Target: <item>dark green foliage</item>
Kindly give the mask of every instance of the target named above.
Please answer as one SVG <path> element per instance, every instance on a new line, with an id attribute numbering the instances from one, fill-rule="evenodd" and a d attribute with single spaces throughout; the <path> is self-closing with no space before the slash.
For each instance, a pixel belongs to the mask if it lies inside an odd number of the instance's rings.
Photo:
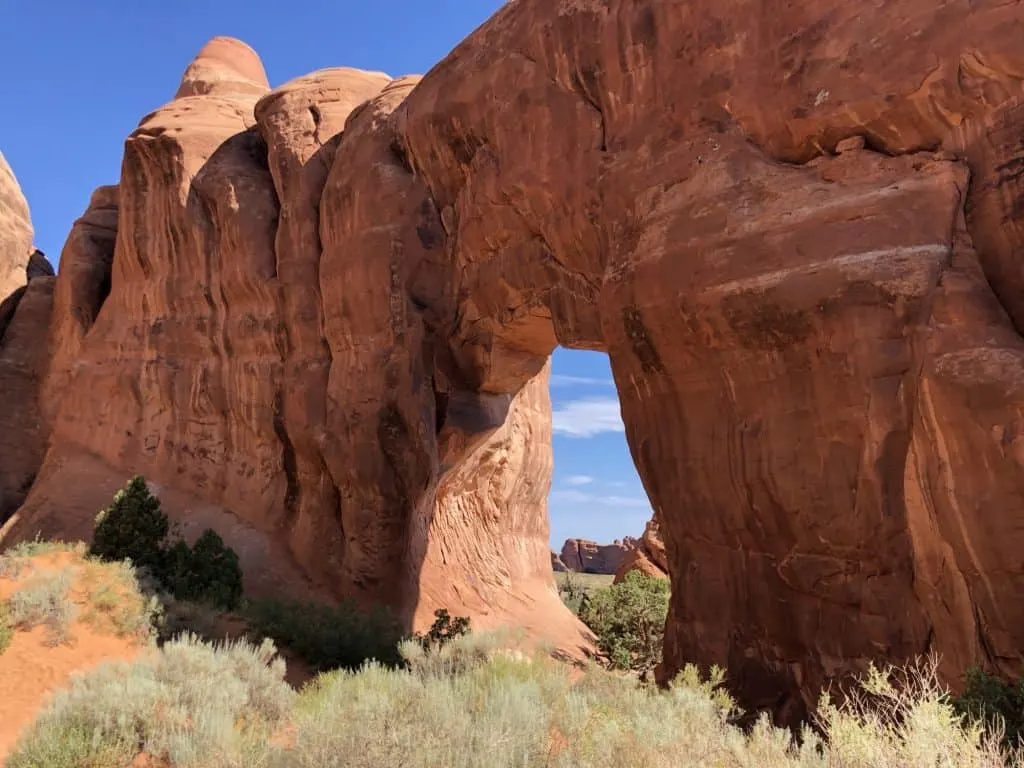
<path id="1" fill-rule="evenodd" d="M 963 694 L 953 699 L 953 705 L 957 712 L 972 719 L 982 721 L 993 731 L 1001 723 L 1004 729 L 1004 743 L 1010 748 L 1018 747 L 1024 731 L 1024 677 L 1013 683 L 1004 681 L 977 668 L 970 668 L 966 675 L 966 686 Z"/>
<path id="2" fill-rule="evenodd" d="M 147 568 L 158 574 L 164 566 L 164 542 L 169 530 L 168 517 L 161 511 L 159 501 L 150 494 L 143 477 L 135 476 L 115 496 L 111 506 L 101 511 L 97 517 L 90 553 L 105 560 L 119 560 L 130 559 L 135 566 Z"/>
<path id="3" fill-rule="evenodd" d="M 225 546 L 220 536 L 213 530 L 207 529 L 190 549 L 183 541 L 176 542 L 167 552 L 166 580 L 170 590 L 177 599 L 216 606 L 228 610 L 235 609 L 242 595 L 242 573 L 236 552 Z"/>
<path id="4" fill-rule="evenodd" d="M 416 639 L 425 647 L 437 647 L 448 643 L 458 637 L 468 634 L 471 630 L 469 617 L 451 617 L 447 609 L 442 609 L 435 610 L 435 620 L 431 627 L 425 635 L 417 635 Z"/>
<path id="5" fill-rule="evenodd" d="M 316 602 L 258 600 L 249 602 L 242 611 L 252 632 L 259 638 L 269 638 L 299 655 L 318 672 L 341 668 L 355 670 L 372 658 L 385 665 L 398 665 L 401 661 L 397 647 L 404 636 L 401 625 L 386 609 L 376 608 L 369 613 L 361 611 L 352 601 L 344 601 L 336 605 Z"/>
<path id="6" fill-rule="evenodd" d="M 135 476 L 116 494 L 112 505 L 98 514 L 90 554 L 105 560 L 129 560 L 136 566 L 145 568 L 159 584 L 178 599 L 232 609 L 237 605 L 242 593 L 242 573 L 236 553 L 226 545 L 215 531 L 207 528 L 192 547 L 180 540 L 169 546 L 168 539 L 170 524 L 157 499 L 151 495 L 142 476 Z"/>
<path id="7" fill-rule="evenodd" d="M 612 666 L 619 669 L 627 669 L 646 674 L 660 661 L 669 601 L 669 581 L 649 576 L 638 571 L 631 571 L 620 584 L 596 591 L 581 605 L 579 616 L 597 636 L 600 649 L 606 654 Z"/>

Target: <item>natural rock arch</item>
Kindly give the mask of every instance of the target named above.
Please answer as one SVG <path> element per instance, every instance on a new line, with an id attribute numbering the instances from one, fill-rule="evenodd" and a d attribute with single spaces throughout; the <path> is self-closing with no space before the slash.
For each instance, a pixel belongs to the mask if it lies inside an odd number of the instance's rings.
<path id="1" fill-rule="evenodd" d="M 296 80 L 270 94 L 257 57 L 237 41 L 214 40 L 188 70 L 177 99 L 145 119 L 126 144 L 109 296 L 73 337 L 52 333 L 50 451 L 25 507 L 4 529 L 4 538 L 86 528 L 94 499 L 71 505 L 60 494 L 84 467 L 141 468 L 181 497 L 179 514 L 197 522 L 216 515 L 248 559 L 266 564 L 266 580 L 306 578 L 316 587 L 386 602 L 421 620 L 434 605 L 467 606 L 486 620 L 521 619 L 571 645 L 584 639 L 552 592 L 542 510 L 550 469 L 543 375 L 555 344 L 609 353 L 634 459 L 661 523 L 673 586 L 664 675 L 688 660 L 726 663 L 745 702 L 797 716 L 823 682 L 877 659 L 940 651 L 951 675 L 973 662 L 1015 672 L 1024 628 L 1019 546 L 1024 493 L 1019 436 L 1024 395 L 1021 293 L 1018 118 L 1024 62 L 1018 47 L 1024 16 L 1012 3 L 887 0 L 867 14 L 851 3 L 682 0 L 520 0 L 508 4 L 420 82 L 334 69 Z M 63 315 L 96 303 L 97 287 L 61 288 L 66 267 L 96 257 L 73 234 L 61 262 L 52 329 L 70 327 Z"/>

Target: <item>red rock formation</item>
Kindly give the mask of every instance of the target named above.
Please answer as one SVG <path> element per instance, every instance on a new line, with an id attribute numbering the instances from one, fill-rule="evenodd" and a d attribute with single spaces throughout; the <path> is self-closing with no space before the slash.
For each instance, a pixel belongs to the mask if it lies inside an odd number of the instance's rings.
<path id="1" fill-rule="evenodd" d="M 101 498 L 56 502 L 73 474 L 100 461 L 111 478 L 142 470 L 174 493 L 190 494 L 174 514 L 218 521 L 268 573 L 289 563 L 319 588 L 387 602 L 420 620 L 437 601 L 489 612 L 488 622 L 537 610 L 560 643 L 584 636 L 533 580 L 551 585 L 540 504 L 547 466 L 526 439 L 542 439 L 537 379 L 556 344 L 609 352 L 633 457 L 657 512 L 673 586 L 664 675 L 688 661 L 725 663 L 745 704 L 799 716 L 821 685 L 875 660 L 938 651 L 952 680 L 972 662 L 1016 674 L 1024 645 L 1019 552 L 1024 511 L 1024 350 L 1018 201 L 1022 11 L 998 0 L 884 0 L 868 9 L 834 0 L 785 5 L 703 0 L 518 1 L 508 4 L 416 85 L 372 75 L 317 76 L 274 98 L 250 48 L 218 40 L 189 68 L 177 99 L 145 119 L 127 141 L 110 294 L 67 365 L 49 453 L 23 511 L 3 530 L 4 539 L 84 529 Z M 354 81 L 368 102 L 343 118 Z M 70 287 L 61 312 L 80 304 Z"/>
<path id="2" fill-rule="evenodd" d="M 646 575 L 662 579 L 668 579 L 668 574 L 656 565 L 642 549 L 635 549 L 628 552 L 621 562 L 614 575 L 613 584 L 617 584 L 623 581 L 629 572 L 638 571 Z"/>
<path id="3" fill-rule="evenodd" d="M 34 275 L 26 286 L 18 289 L 0 304 L 0 388 L 6 404 L 0 410 L 0 523 L 6 520 L 23 502 L 35 478 L 43 457 L 49 434 L 41 415 L 39 405 L 40 382 L 45 374 L 48 359 L 45 339 L 51 315 L 55 277 Z M 41 268 L 40 260 L 37 256 L 36 267 Z"/>
<path id="4" fill-rule="evenodd" d="M 580 539 L 566 539 L 561 552 L 561 560 L 569 570 L 575 571 L 610 575 L 615 573 L 626 556 L 636 545 L 636 541 L 628 538 L 625 542 L 617 541 L 610 545 L 600 545 L 592 541 Z"/>

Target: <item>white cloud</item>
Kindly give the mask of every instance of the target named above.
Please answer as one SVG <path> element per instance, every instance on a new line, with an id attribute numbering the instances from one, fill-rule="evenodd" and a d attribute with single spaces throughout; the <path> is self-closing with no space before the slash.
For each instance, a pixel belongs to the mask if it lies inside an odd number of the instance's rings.
<path id="1" fill-rule="evenodd" d="M 586 475 L 574 475 L 566 478 L 565 483 L 572 486 L 582 486 L 590 484 L 594 482 L 594 478 Z"/>
<path id="2" fill-rule="evenodd" d="M 551 493 L 551 501 L 556 502 L 614 507 L 643 508 L 650 509 L 650 504 L 647 498 L 642 498 L 590 493 L 577 490 L 557 490 Z"/>
<path id="3" fill-rule="evenodd" d="M 614 382 L 609 379 L 605 379 L 557 374 L 552 374 L 550 381 L 550 386 L 591 386 L 614 387 Z"/>
<path id="4" fill-rule="evenodd" d="M 568 402 L 552 412 L 552 426 L 555 433 L 578 438 L 585 438 L 608 432 L 624 432 L 624 426 L 621 417 L 618 399 L 605 397 L 582 399 Z"/>

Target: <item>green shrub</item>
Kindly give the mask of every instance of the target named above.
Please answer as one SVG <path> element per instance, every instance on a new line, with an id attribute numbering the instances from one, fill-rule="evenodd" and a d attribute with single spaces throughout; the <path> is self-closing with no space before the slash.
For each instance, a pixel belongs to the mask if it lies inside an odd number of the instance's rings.
<path id="1" fill-rule="evenodd" d="M 130 559 L 135 566 L 149 568 L 155 573 L 162 573 L 165 562 L 165 540 L 169 531 L 169 522 L 166 514 L 162 512 L 159 500 L 152 496 L 143 477 L 135 475 L 124 488 L 116 493 L 112 504 L 97 515 L 90 553 L 105 560 L 119 560 Z"/>
<path id="2" fill-rule="evenodd" d="M 316 602 L 257 600 L 248 602 L 242 611 L 252 633 L 258 638 L 270 638 L 298 654 L 316 671 L 357 668 L 371 658 L 387 666 L 401 663 L 397 645 L 404 637 L 401 625 L 386 609 L 379 607 L 364 613 L 351 601 L 343 601 L 337 605 Z"/>
<path id="3" fill-rule="evenodd" d="M 72 622 L 76 614 L 76 607 L 70 598 L 71 572 L 69 568 L 56 572 L 46 572 L 33 575 L 10 596 L 8 603 L 10 623 L 15 627 L 29 629 L 36 626 L 45 625 L 48 631 L 48 642 L 52 645 L 60 645 L 68 639 Z"/>
<path id="4" fill-rule="evenodd" d="M 135 476 L 116 494 L 112 505 L 98 514 L 90 553 L 105 560 L 129 560 L 136 566 L 144 568 L 162 588 L 167 589 L 176 599 L 213 605 L 230 610 L 236 607 L 242 595 L 242 572 L 237 555 L 213 529 L 206 529 L 192 547 L 181 540 L 168 544 L 170 524 L 157 499 L 150 494 L 143 477 Z"/>
<path id="5" fill-rule="evenodd" d="M 661 660 L 664 630 L 669 606 L 669 584 L 667 580 L 655 578 L 633 570 L 618 584 L 594 592 L 581 606 L 580 618 L 597 635 L 599 647 L 614 668 L 635 671 L 646 674 Z"/>
<path id="6" fill-rule="evenodd" d="M 242 573 L 236 553 L 225 545 L 219 535 L 211 529 L 207 529 L 191 548 L 181 540 L 169 549 L 167 557 L 167 583 L 177 599 L 216 606 L 228 610 L 235 609 L 242 595 Z"/>
<path id="7" fill-rule="evenodd" d="M 1014 682 L 1008 682 L 986 673 L 977 667 L 967 670 L 965 691 L 952 701 L 957 712 L 971 719 L 981 721 L 991 733 L 1002 732 L 1004 743 L 1008 746 L 1014 748 L 1020 745 L 1024 729 L 1024 677 Z"/>
<path id="8" fill-rule="evenodd" d="M 208 645 L 186 635 L 132 662 L 107 663 L 84 675 L 73 678 L 70 689 L 56 693 L 39 718 L 21 738 L 7 762 L 8 768 L 37 768 L 52 766 L 114 768 L 130 765 L 141 751 L 151 757 L 155 764 L 178 766 L 257 766 L 269 750 L 269 740 L 289 714 L 295 694 L 284 680 L 284 662 L 276 658 L 272 642 L 257 647 L 244 643 Z"/>

